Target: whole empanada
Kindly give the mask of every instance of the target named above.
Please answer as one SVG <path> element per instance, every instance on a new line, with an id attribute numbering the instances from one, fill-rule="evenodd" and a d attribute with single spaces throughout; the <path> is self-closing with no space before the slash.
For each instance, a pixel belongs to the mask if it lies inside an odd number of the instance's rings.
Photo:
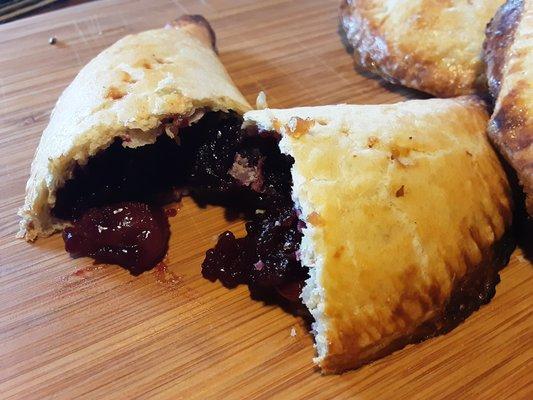
<path id="1" fill-rule="evenodd" d="M 411 0 L 407 1 L 379 0 L 343 0 L 340 9 L 341 21 L 349 42 L 353 47 L 355 61 L 364 68 L 376 73 L 388 81 L 426 92 L 439 97 L 452 97 L 484 90 L 485 84 L 484 67 L 482 59 L 482 48 L 485 27 L 504 0 Z"/>

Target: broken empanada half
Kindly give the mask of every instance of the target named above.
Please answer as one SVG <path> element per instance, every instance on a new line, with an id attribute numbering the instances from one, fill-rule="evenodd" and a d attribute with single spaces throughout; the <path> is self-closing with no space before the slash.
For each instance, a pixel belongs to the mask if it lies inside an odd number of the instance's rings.
<path id="1" fill-rule="evenodd" d="M 505 173 L 486 135 L 488 116 L 483 102 L 472 96 L 454 99 L 418 100 L 389 105 L 345 105 L 249 111 L 244 116 L 246 126 L 281 136 L 279 146 L 282 152 L 292 158 L 292 200 L 303 225 L 298 257 L 309 272 L 301 297 L 314 318 L 313 329 L 318 354 L 315 360 L 325 373 L 342 371 L 359 366 L 408 344 L 445 332 L 455 326 L 494 295 L 500 267 L 507 262 L 510 248 L 506 233 L 511 223 L 511 196 Z"/>
<path id="2" fill-rule="evenodd" d="M 504 0 L 453 0 L 449 1 L 427 0 L 396 1 L 390 0 L 342 0 L 341 9 L 341 23 L 345 31 L 349 42 L 353 48 L 355 61 L 364 68 L 378 74 L 388 81 L 429 93 L 438 97 L 451 97 L 483 91 L 485 86 L 484 66 L 482 59 L 482 48 L 485 27 Z"/>
<path id="3" fill-rule="evenodd" d="M 31 167 L 31 173 L 27 183 L 25 202 L 19 213 L 21 218 L 19 235 L 29 240 L 48 235 L 65 227 L 74 216 L 78 198 L 71 201 L 72 193 L 63 196 L 64 203 L 57 205 L 58 193 L 78 170 L 80 175 L 86 174 L 84 168 L 93 157 L 113 146 L 113 154 L 123 154 L 123 149 L 151 148 L 158 139 L 176 142 L 178 131 L 197 123 L 210 113 L 241 114 L 251 108 L 234 84 L 217 56 L 214 33 L 206 20 L 200 16 L 185 16 L 164 28 L 147 31 L 127 36 L 102 52 L 85 66 L 61 95 L 51 114 L 50 121 L 43 133 Z M 123 168 L 124 163 L 116 162 L 98 177 L 102 185 L 106 184 L 106 175 L 118 175 L 116 168 Z M 79 177 L 77 185 L 79 190 L 93 190 L 86 181 Z M 87 206 L 104 204 L 106 199 L 102 198 L 86 200 Z M 140 154 L 134 167 L 139 171 L 149 166 L 144 165 Z M 121 189 L 117 185 L 109 187 L 107 198 Z M 162 173 L 168 173 L 168 168 L 162 165 Z M 136 191 L 149 190 L 138 187 Z M 159 158 L 158 153 L 151 158 Z"/>

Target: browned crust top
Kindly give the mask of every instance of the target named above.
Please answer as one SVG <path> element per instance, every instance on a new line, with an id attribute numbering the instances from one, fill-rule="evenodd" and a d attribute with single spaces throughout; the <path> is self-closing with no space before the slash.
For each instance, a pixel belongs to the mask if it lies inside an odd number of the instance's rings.
<path id="1" fill-rule="evenodd" d="M 487 74 L 490 92 L 495 101 L 495 109 L 489 125 L 489 135 L 492 141 L 516 171 L 520 183 L 526 195 L 526 207 L 529 215 L 533 217 L 533 161 L 532 157 L 533 135 L 533 126 L 531 126 L 531 108 L 527 94 L 530 89 L 531 82 L 521 75 L 521 71 L 526 71 L 531 66 L 525 65 L 526 60 L 525 48 L 519 51 L 511 50 L 515 42 L 524 39 L 517 36 L 517 31 L 523 19 L 523 15 L 527 12 L 524 0 L 508 0 L 498 11 L 487 27 L 484 48 L 484 56 L 487 66 Z"/>
<path id="2" fill-rule="evenodd" d="M 506 56 L 508 48 L 512 44 L 518 24 L 521 18 L 523 7 L 523 0 L 509 0 L 500 8 L 488 25 L 486 31 L 486 39 L 484 43 L 484 57 L 487 67 L 487 75 L 490 93 L 495 99 L 499 93 Z"/>
<path id="3" fill-rule="evenodd" d="M 197 30 L 199 35 L 205 37 L 210 42 L 211 46 L 216 53 L 218 53 L 216 42 L 216 35 L 213 29 L 207 19 L 201 15 L 195 14 L 186 14 L 181 16 L 177 19 L 169 23 L 170 26 L 180 28 L 184 28 L 191 27 L 191 29 Z"/>
<path id="4" fill-rule="evenodd" d="M 429 44 L 419 47 L 414 37 L 419 37 L 420 43 L 434 34 L 433 29 L 437 17 L 446 8 L 451 9 L 453 5 L 450 1 L 434 2 L 422 2 L 413 10 L 405 12 L 410 21 L 405 21 L 403 28 L 390 32 L 392 23 L 386 17 L 383 22 L 378 21 L 376 8 L 381 7 L 380 2 L 369 0 L 342 0 L 340 8 L 340 21 L 350 44 L 353 48 L 355 61 L 364 68 L 379 75 L 391 83 L 398 84 L 426 92 L 439 97 L 452 97 L 486 91 L 484 69 L 481 60 L 482 34 L 471 36 L 473 42 L 479 41 L 479 54 L 472 54 L 464 50 L 462 55 L 450 56 L 450 60 L 444 63 L 441 54 Z M 440 33 L 442 42 L 450 41 L 443 31 Z M 456 49 L 462 48 L 462 45 L 457 45 Z M 479 14 L 478 18 L 487 17 Z M 446 49 L 445 44 L 441 50 Z"/>

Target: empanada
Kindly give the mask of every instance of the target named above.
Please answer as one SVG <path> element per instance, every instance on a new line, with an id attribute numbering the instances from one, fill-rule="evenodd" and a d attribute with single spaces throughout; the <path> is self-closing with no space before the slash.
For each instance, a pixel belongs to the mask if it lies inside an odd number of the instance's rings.
<path id="1" fill-rule="evenodd" d="M 341 22 L 350 43 L 354 49 L 354 58 L 361 66 L 380 75 L 388 81 L 429 93 L 439 97 L 449 97 L 473 93 L 485 87 L 484 66 L 481 58 L 485 27 L 504 0 L 456 0 L 444 1 L 436 0 L 386 1 L 370 0 L 342 0 L 341 9 Z"/>
<path id="2" fill-rule="evenodd" d="M 168 190 L 179 183 L 174 175 L 177 132 L 199 124 L 205 129 L 216 124 L 217 128 L 231 120 L 238 129 L 242 120 L 236 116 L 251 108 L 233 83 L 217 57 L 214 34 L 206 20 L 199 16 L 184 16 L 171 26 L 127 36 L 101 53 L 84 67 L 60 97 L 51 115 L 50 121 L 43 133 L 32 164 L 30 177 L 27 183 L 25 203 L 18 213 L 22 217 L 19 235 L 29 240 L 48 235 L 69 225 L 91 207 L 102 206 L 126 200 L 144 200 L 147 194 Z M 139 213 L 148 219 L 151 210 L 137 205 L 127 212 Z M 157 212 L 148 225 L 149 231 L 154 234 L 160 219 Z M 117 236 L 106 240 L 124 240 L 134 247 L 137 238 Z M 108 255 L 101 254 L 103 261 L 121 261 Z M 160 240 L 169 236 L 163 222 Z M 136 264 L 136 255 L 128 263 Z M 123 246 L 118 252 L 126 252 Z M 124 214 L 126 219 L 132 216 Z"/>
<path id="3" fill-rule="evenodd" d="M 291 172 L 293 181 L 292 198 L 300 220 L 302 234 L 300 246 L 281 241 L 291 252 L 296 247 L 298 260 L 309 270 L 310 277 L 303 288 L 302 298 L 315 320 L 313 327 L 318 355 L 315 360 L 324 372 L 341 372 L 382 356 L 405 345 L 449 330 L 493 296 L 498 279 L 498 270 L 507 260 L 510 248 L 506 233 L 511 221 L 510 190 L 502 167 L 486 136 L 487 114 L 483 103 L 472 96 L 453 99 L 418 100 L 390 105 L 348 105 L 272 110 L 250 111 L 244 115 L 245 125 L 258 128 L 259 133 L 274 132 L 281 135 L 280 150 L 294 161 Z M 220 239 L 227 242 L 208 253 L 208 262 L 232 252 L 227 234 Z M 259 259 L 250 269 L 252 274 L 269 269 L 266 261 Z M 256 246 L 265 246 L 265 235 L 257 234 L 256 222 L 248 236 L 257 235 Z M 286 229 L 287 218 L 282 218 L 279 229 Z M 263 228 L 266 233 L 275 222 Z"/>
<path id="4" fill-rule="evenodd" d="M 494 111 L 489 124 L 489 135 L 494 143 L 516 171 L 520 182 L 526 195 L 526 207 L 529 215 L 533 217 L 533 36 L 533 0 L 509 0 L 499 10 L 487 28 L 487 38 L 485 44 L 485 57 L 490 91 L 495 101 Z"/>

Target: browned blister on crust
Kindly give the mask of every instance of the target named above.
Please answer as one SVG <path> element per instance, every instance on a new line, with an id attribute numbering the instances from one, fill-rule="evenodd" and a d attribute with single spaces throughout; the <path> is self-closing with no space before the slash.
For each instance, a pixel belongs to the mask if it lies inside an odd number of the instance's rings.
<path id="1" fill-rule="evenodd" d="M 166 26 L 184 30 L 188 32 L 195 36 L 206 44 L 210 45 L 214 51 L 218 53 L 216 42 L 216 35 L 213 29 L 208 21 L 201 15 L 192 15 L 186 14 L 171 22 Z"/>
<path id="2" fill-rule="evenodd" d="M 370 0 L 343 0 L 340 11 L 341 23 L 354 50 L 354 56 L 357 63 L 389 81 L 426 92 L 441 97 L 452 97 L 484 90 L 484 68 L 481 57 L 485 26 L 503 0 L 415 0 L 407 2 Z"/>
<path id="3" fill-rule="evenodd" d="M 519 181 L 526 195 L 526 207 L 529 215 L 533 217 L 533 70 L 533 5 L 531 0 L 510 0 L 503 6 L 499 10 L 487 28 L 487 36 L 484 48 L 488 79 L 490 91 L 495 100 L 494 111 L 489 124 L 489 134 L 493 142 L 511 165 L 516 170 Z"/>

